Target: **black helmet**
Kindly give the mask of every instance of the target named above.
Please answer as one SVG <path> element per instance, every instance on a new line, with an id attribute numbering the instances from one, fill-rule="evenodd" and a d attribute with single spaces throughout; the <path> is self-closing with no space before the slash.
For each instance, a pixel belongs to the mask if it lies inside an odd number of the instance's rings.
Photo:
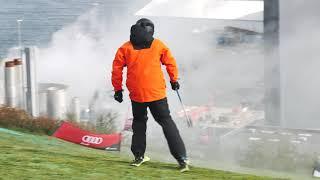
<path id="1" fill-rule="evenodd" d="M 154 25 L 152 21 L 148 19 L 144 18 L 143 18 L 139 20 L 138 20 L 135 25 L 134 24 L 131 28 L 130 40 L 133 45 L 135 49 L 143 49 L 148 48 L 150 47 L 152 43 L 154 38 L 153 39 L 154 29 Z"/>
<path id="2" fill-rule="evenodd" d="M 147 32 L 152 33 L 153 36 L 154 32 L 154 23 L 150 20 L 146 18 L 141 18 L 143 19 L 139 19 L 136 23 L 136 25 L 138 25 L 146 29 Z"/>

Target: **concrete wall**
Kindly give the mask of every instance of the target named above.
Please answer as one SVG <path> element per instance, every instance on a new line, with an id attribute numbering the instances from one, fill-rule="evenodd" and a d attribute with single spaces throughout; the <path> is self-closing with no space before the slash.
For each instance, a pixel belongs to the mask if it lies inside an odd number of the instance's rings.
<path id="1" fill-rule="evenodd" d="M 320 128 L 320 46 L 320 0 L 280 0 L 280 40 L 282 87 L 282 94 L 283 118 L 284 116 L 283 124 L 290 127 L 309 128 Z"/>

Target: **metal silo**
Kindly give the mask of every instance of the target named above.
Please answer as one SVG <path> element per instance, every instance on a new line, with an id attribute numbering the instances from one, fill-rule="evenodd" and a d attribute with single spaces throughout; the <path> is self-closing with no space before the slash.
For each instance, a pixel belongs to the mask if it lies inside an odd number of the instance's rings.
<path id="1" fill-rule="evenodd" d="M 66 115 L 67 110 L 66 95 L 67 86 L 62 84 L 48 83 L 42 83 L 40 84 L 39 85 L 39 99 L 40 109 L 41 115 L 46 115 L 51 118 L 58 119 L 64 119 Z"/>
<path id="2" fill-rule="evenodd" d="M 17 92 L 16 90 L 16 99 L 17 107 L 21 109 L 25 109 L 25 100 L 24 102 L 25 94 L 24 88 L 23 69 L 22 60 L 20 59 L 14 59 L 14 63 L 16 71 L 15 80 Z"/>
<path id="3" fill-rule="evenodd" d="M 47 116 L 48 112 L 47 114 L 47 90 L 48 89 L 44 88 L 44 84 L 41 84 L 40 82 L 39 87 L 39 92 L 38 96 L 39 100 L 38 99 L 39 105 L 39 115 L 42 116 Z"/>
<path id="4" fill-rule="evenodd" d="M 16 70 L 15 65 L 13 61 L 8 61 L 6 62 L 5 63 L 5 105 L 11 107 L 16 107 L 17 105 L 17 95 L 16 78 Z"/>

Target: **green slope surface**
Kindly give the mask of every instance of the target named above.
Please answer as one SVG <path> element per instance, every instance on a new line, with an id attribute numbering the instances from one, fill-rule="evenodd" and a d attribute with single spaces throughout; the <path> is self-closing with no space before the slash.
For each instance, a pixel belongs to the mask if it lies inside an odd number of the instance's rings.
<path id="1" fill-rule="evenodd" d="M 139 180 L 144 179 L 148 180 L 153 179 L 203 179 L 218 180 L 222 179 L 229 180 L 270 180 L 275 178 L 261 177 L 214 170 L 192 167 L 192 171 L 185 173 L 180 173 L 175 164 L 170 164 L 153 161 L 137 168 L 129 166 L 130 159 L 116 152 L 109 152 L 92 149 L 69 143 L 47 136 L 41 136 L 13 131 L 0 128 L 0 179 L 90 179 L 98 180 L 101 179 L 124 179 L 126 180 L 135 179 Z"/>

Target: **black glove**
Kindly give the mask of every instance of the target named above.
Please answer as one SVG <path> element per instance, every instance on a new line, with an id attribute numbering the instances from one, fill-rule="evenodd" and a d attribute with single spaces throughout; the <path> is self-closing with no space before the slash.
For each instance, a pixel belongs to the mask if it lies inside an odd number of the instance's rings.
<path id="1" fill-rule="evenodd" d="M 118 90 L 120 91 L 116 91 L 114 95 L 114 99 L 120 103 L 123 101 L 123 96 L 122 91 L 124 90 Z"/>
<path id="2" fill-rule="evenodd" d="M 177 82 L 179 81 L 174 82 L 170 81 L 172 89 L 175 90 L 179 90 L 180 86 L 181 85 Z"/>

